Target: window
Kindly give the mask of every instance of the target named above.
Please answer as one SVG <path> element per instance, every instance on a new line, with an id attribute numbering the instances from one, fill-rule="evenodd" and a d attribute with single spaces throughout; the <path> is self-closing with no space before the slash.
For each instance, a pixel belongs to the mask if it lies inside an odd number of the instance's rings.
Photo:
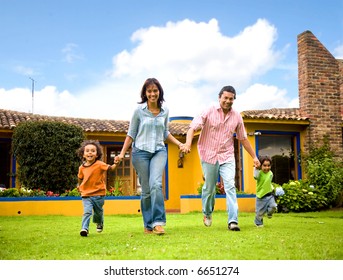
<path id="1" fill-rule="evenodd" d="M 10 176 L 11 158 L 11 154 L 10 152 L 11 148 L 11 144 L 9 141 L 0 139 L 0 183 L 1 187 L 4 187 L 9 188 L 11 185 L 10 184 Z M 12 185 L 12 187 L 14 187 L 14 185 Z"/>
<path id="2" fill-rule="evenodd" d="M 113 171 L 108 172 L 107 181 L 107 187 L 108 189 L 114 186 L 116 180 L 120 180 L 123 183 L 122 188 L 124 195 L 133 195 L 136 191 L 136 178 L 134 170 L 131 164 L 131 150 L 128 150 L 125 155 L 122 162 L 118 165 L 116 169 Z M 120 146 L 106 146 L 106 163 L 113 164 L 115 156 L 119 155 L 122 147 Z"/>
<path id="3" fill-rule="evenodd" d="M 256 137 L 256 147 L 258 155 L 269 155 L 272 159 L 272 171 L 274 175 L 273 182 L 281 185 L 288 182 L 290 180 L 296 180 L 301 179 L 301 168 L 297 160 L 300 155 L 299 133 L 285 132 L 280 132 L 260 131 L 261 135 Z"/>

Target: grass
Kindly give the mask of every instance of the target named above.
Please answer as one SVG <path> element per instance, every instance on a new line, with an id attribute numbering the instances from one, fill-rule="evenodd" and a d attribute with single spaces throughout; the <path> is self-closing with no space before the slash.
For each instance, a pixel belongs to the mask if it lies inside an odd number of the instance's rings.
<path id="1" fill-rule="evenodd" d="M 58 216 L 28 216 L 0 217 L 0 259 L 5 260 L 343 260 L 343 209 L 329 211 L 301 213 L 275 213 L 272 219 L 265 218 L 265 228 L 256 228 L 253 223 L 254 213 L 239 213 L 240 232 L 232 232 L 227 230 L 227 213 L 220 211 L 216 211 L 213 216 L 213 225 L 207 229 L 202 223 L 202 216 L 200 212 L 184 214 L 167 214 L 166 234 L 164 236 L 148 235 L 143 233 L 142 219 L 141 215 L 117 215 L 105 216 L 105 227 L 103 233 L 96 233 L 95 224 L 91 224 L 89 237 L 81 237 L 79 233 L 81 222 L 81 217 Z"/>

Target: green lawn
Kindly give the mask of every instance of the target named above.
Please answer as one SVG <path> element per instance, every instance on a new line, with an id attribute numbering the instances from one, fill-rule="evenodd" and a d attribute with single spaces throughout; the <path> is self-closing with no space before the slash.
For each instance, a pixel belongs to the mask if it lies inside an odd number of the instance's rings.
<path id="1" fill-rule="evenodd" d="M 81 237 L 79 233 L 81 222 L 81 217 L 58 216 L 30 216 L 0 217 L 0 242 L 1 246 L 0 255 L 0 260 L 343 260 L 343 209 L 330 211 L 301 213 L 275 213 L 272 219 L 265 218 L 265 228 L 256 228 L 253 223 L 255 213 L 239 213 L 240 232 L 232 232 L 227 230 L 227 213 L 219 211 L 214 212 L 212 226 L 208 228 L 202 224 L 202 213 L 176 214 L 167 214 L 166 234 L 164 236 L 148 235 L 143 233 L 142 219 L 140 215 L 117 215 L 105 216 L 105 227 L 103 233 L 97 233 L 94 224 L 91 225 L 89 237 Z"/>

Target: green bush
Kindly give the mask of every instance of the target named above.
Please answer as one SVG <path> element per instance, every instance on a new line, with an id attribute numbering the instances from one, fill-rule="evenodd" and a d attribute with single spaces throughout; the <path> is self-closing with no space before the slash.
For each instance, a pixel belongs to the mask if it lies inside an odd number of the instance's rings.
<path id="1" fill-rule="evenodd" d="M 42 121 L 37 121 L 33 122 L 29 121 L 20 123 L 14 130 L 12 144 L 12 152 L 16 159 L 19 166 L 17 174 L 21 186 L 30 189 L 39 189 L 46 192 L 49 191 L 58 195 L 64 192 L 68 189 L 72 189 L 77 183 L 77 174 L 80 161 L 76 152 L 84 138 L 83 130 L 80 127 L 62 122 Z"/>
<path id="2" fill-rule="evenodd" d="M 7 189 L 4 189 L 0 191 L 0 197 L 20 197 L 21 195 L 18 189 L 16 188 L 11 188 Z"/>
<path id="3" fill-rule="evenodd" d="M 278 212 L 304 212 L 317 211 L 323 209 L 328 208 L 328 200 L 323 193 L 322 190 L 313 185 L 309 185 L 308 182 L 300 180 L 301 181 L 290 181 L 287 183 L 283 183 L 282 187 L 285 193 L 284 195 L 276 197 L 276 202 L 278 205 Z M 274 183 L 274 187 L 276 186 Z"/>
<path id="4" fill-rule="evenodd" d="M 278 205 L 278 210 L 282 212 L 299 212 L 316 211 L 331 208 L 337 206 L 342 206 L 343 200 L 343 165 L 341 160 L 331 151 L 328 138 L 324 136 L 323 145 L 318 147 L 312 147 L 308 155 L 303 155 L 303 164 L 307 178 L 299 181 L 290 181 L 282 185 L 285 193 L 283 196 L 277 197 L 276 201 Z"/>
<path id="5" fill-rule="evenodd" d="M 308 183 L 315 186 L 327 199 L 327 203 L 328 207 L 341 206 L 342 201 L 343 185 L 343 164 L 341 160 L 331 151 L 329 144 L 328 138 L 324 137 L 323 143 L 325 143 L 320 147 L 316 147 L 312 148 L 307 156 L 304 156 L 304 165 L 307 176 Z"/>

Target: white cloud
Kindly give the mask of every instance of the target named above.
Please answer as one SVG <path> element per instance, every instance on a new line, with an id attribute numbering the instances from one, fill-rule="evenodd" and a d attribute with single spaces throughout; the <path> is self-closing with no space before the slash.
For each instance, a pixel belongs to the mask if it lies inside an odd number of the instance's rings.
<path id="1" fill-rule="evenodd" d="M 254 110 L 276 108 L 298 108 L 298 98 L 290 100 L 287 96 L 287 92 L 274 86 L 265 85 L 259 84 L 255 84 L 250 86 L 246 91 L 240 94 L 237 94 L 237 98 L 234 104 L 235 108 L 240 111 L 249 110 Z"/>
<path id="2" fill-rule="evenodd" d="M 130 39 L 138 45 L 130 52 L 125 50 L 115 56 L 113 60 L 114 64 L 113 76 L 119 78 L 125 76 L 133 76 L 147 72 L 158 73 L 158 77 L 165 77 L 172 80 L 182 80 L 191 83 L 205 82 L 213 83 L 230 79 L 236 83 L 248 83 L 251 78 L 263 74 L 275 65 L 279 54 L 273 51 L 272 47 L 276 39 L 276 29 L 265 20 L 258 20 L 255 25 L 248 27 L 235 37 L 227 37 L 220 32 L 217 20 L 213 19 L 206 23 L 202 22 L 198 23 L 186 19 L 175 23 L 169 22 L 163 27 L 152 27 L 136 31 Z"/>
<path id="3" fill-rule="evenodd" d="M 103 80 L 87 89 L 77 93 L 71 93 L 67 91 L 60 92 L 53 86 L 48 86 L 35 93 L 34 113 L 54 115 L 106 119 L 129 120 L 135 107 L 140 99 L 140 90 L 145 79 L 149 77 L 156 77 L 164 87 L 166 104 L 170 110 L 170 116 L 194 116 L 211 103 L 218 103 L 218 93 L 223 86 L 230 84 L 234 86 L 239 94 L 234 105 L 239 110 L 278 107 L 286 107 L 293 102 L 287 97 L 285 90 L 280 90 L 275 86 L 255 84 L 251 86 L 251 81 L 277 67 L 283 51 L 274 51 L 274 45 L 277 38 L 276 28 L 267 21 L 262 19 L 258 20 L 254 25 L 247 27 L 238 34 L 231 37 L 221 33 L 217 20 L 213 19 L 208 22 L 196 22 L 187 19 L 177 22 L 169 22 L 164 26 L 153 26 L 137 30 L 131 37 L 134 47 L 130 50 L 124 50 L 114 56 L 112 73 L 103 77 Z M 3 108 L 29 112 L 31 107 L 30 89 L 15 89 L 8 91 L 0 90 L 0 102 Z M 62 51 L 66 56 L 66 61 L 71 62 L 82 57 L 76 54 L 78 47 L 74 44 L 70 44 Z"/>
<path id="4" fill-rule="evenodd" d="M 61 51 L 63 55 L 63 61 L 65 61 L 68 63 L 72 63 L 76 61 L 77 60 L 81 60 L 83 59 L 82 55 L 79 54 L 79 48 L 77 44 L 72 43 L 68 43 Z"/>
<path id="5" fill-rule="evenodd" d="M 41 90 L 34 92 L 32 97 L 32 89 L 16 88 L 11 90 L 5 91 L 4 89 L 0 89 L 1 109 L 8 109 L 23 112 L 27 112 L 32 113 L 32 112 L 43 115 L 62 116 L 72 116 L 74 111 L 77 106 L 77 99 L 68 92 L 69 91 L 58 92 L 55 87 L 51 86 L 47 86 Z"/>
<path id="6" fill-rule="evenodd" d="M 15 88 L 10 90 L 6 90 L 2 88 L 0 88 L 0 100 L 1 108 L 3 109 L 7 109 L 24 112 L 32 112 L 31 107 L 32 109 L 32 97 L 31 90 L 23 88 Z"/>

